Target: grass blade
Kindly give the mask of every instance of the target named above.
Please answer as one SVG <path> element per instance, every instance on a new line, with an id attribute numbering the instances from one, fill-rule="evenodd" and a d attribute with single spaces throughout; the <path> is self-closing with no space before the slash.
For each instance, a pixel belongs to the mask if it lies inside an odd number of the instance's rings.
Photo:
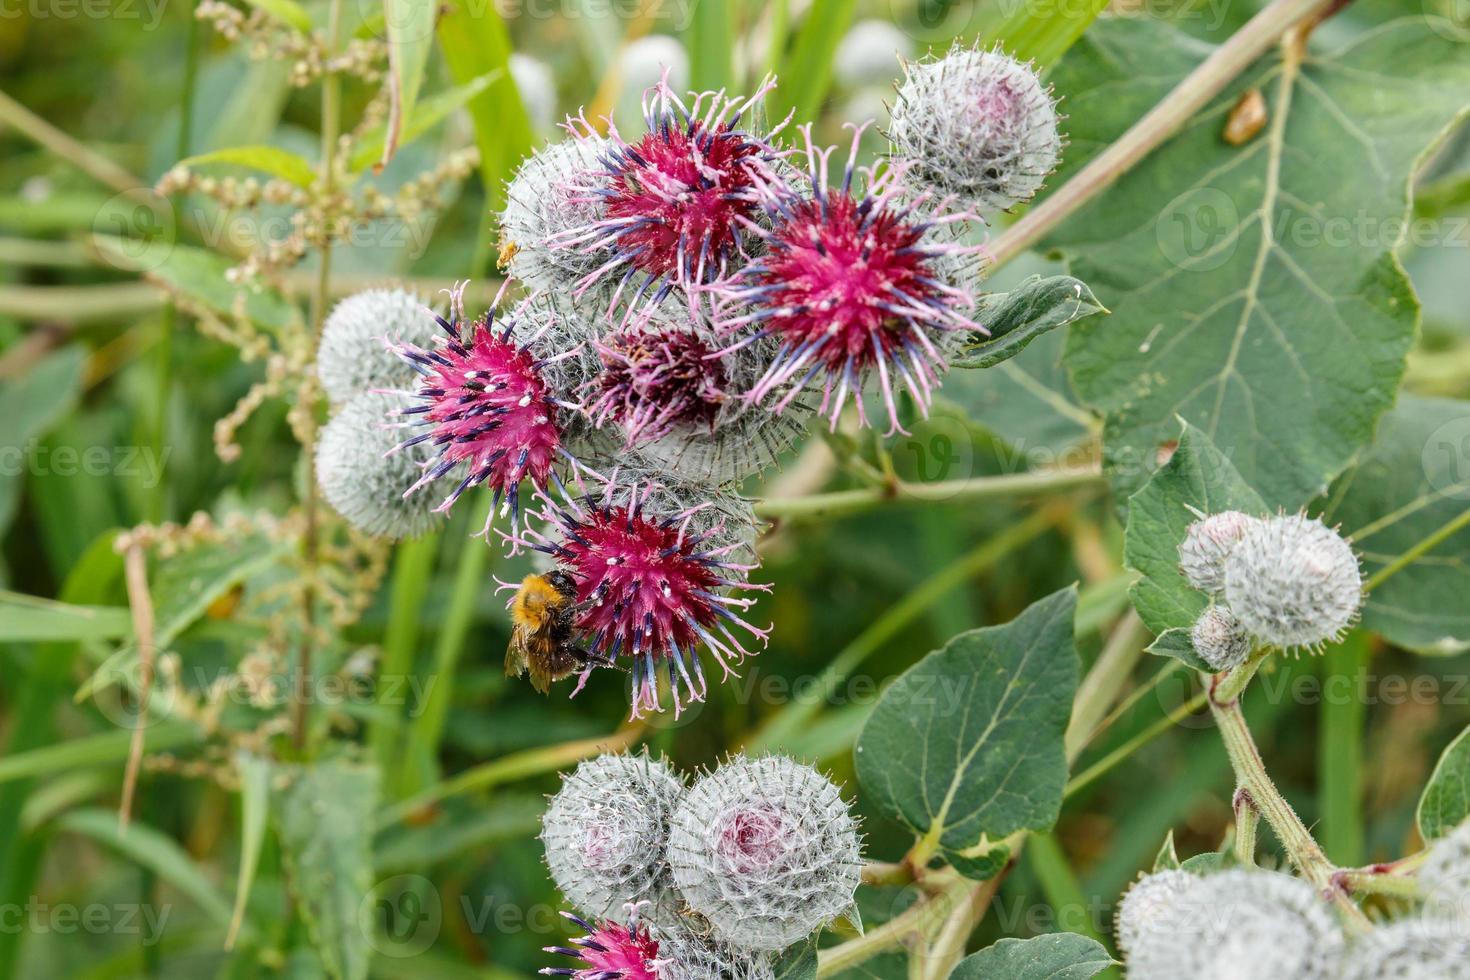
<path id="1" fill-rule="evenodd" d="M 833 58 L 837 47 L 852 21 L 856 5 L 855 0 L 815 0 L 798 30 L 792 51 L 782 63 L 780 84 L 771 97 L 771 119 L 777 122 L 794 109 L 797 121 L 813 119 L 818 115 L 831 85 Z"/>
<path id="2" fill-rule="evenodd" d="M 1328 857 L 1339 866 L 1354 867 L 1364 864 L 1365 834 L 1361 801 L 1366 703 L 1357 696 L 1370 654 L 1368 634 L 1356 630 L 1342 643 L 1329 648 L 1322 659 L 1323 693 L 1318 738 L 1319 800 L 1321 815 L 1319 840 Z"/>

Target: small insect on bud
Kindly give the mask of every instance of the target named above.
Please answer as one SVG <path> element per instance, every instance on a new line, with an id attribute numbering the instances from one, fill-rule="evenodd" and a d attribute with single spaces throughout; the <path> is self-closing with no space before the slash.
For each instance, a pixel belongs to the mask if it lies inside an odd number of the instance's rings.
<path id="1" fill-rule="evenodd" d="M 595 134 L 545 145 L 522 164 L 506 188 L 506 207 L 500 217 L 501 266 L 508 274 L 535 289 L 567 293 L 585 276 L 595 271 L 608 257 L 599 253 L 551 247 L 557 236 L 603 219 L 602 198 L 570 183 L 574 174 L 598 166 L 598 160 L 610 147 L 609 141 Z"/>
<path id="2" fill-rule="evenodd" d="M 1452 920 L 1466 933 L 1470 935 L 1470 820 L 1466 820 L 1448 835 L 1434 842 L 1419 873 L 1420 892 L 1425 896 L 1425 912 L 1430 916 Z"/>
<path id="3" fill-rule="evenodd" d="M 1265 519 L 1248 527 L 1226 561 L 1224 596 L 1230 609 L 1257 645 L 1269 645 L 1283 649 L 1315 649 L 1325 642 L 1338 639 L 1355 618 L 1362 603 L 1362 581 L 1358 561 L 1348 542 L 1317 519 L 1295 514 Z"/>
<path id="4" fill-rule="evenodd" d="M 752 759 L 737 757 L 697 782 L 677 807 L 671 825 L 669 859 L 677 886 L 692 911 L 708 920 L 715 937 L 735 947 L 775 951 L 795 943 L 852 908 L 861 868 L 861 847 L 856 825 L 837 787 L 814 769 L 779 755 Z"/>
<path id="5" fill-rule="evenodd" d="M 1251 650 L 1250 639 L 1234 615 L 1226 606 L 1214 605 L 1204 611 L 1191 629 L 1191 642 L 1197 654 L 1216 671 L 1228 670 L 1244 662 Z"/>
<path id="6" fill-rule="evenodd" d="M 385 341 L 428 346 L 440 331 L 433 316 L 417 295 L 400 289 L 374 289 L 357 293 L 339 302 L 324 321 L 316 371 L 331 404 L 342 404 L 361 392 L 377 389 L 412 388 L 418 376 L 414 369 L 383 347 Z"/>
<path id="7" fill-rule="evenodd" d="M 1133 949 L 1141 936 L 1145 933 L 1192 888 L 1201 880 L 1199 876 L 1173 868 L 1143 876 L 1124 895 L 1118 908 L 1115 925 L 1119 949 L 1126 953 Z"/>
<path id="8" fill-rule="evenodd" d="M 1051 96 L 1031 67 L 1000 52 L 955 46 L 942 60 L 908 63 L 892 110 L 890 136 L 898 155 L 916 162 L 916 176 L 943 193 L 953 193 L 978 210 L 1004 210 L 1031 199 L 1056 165 L 1061 149 L 1057 112 Z"/>
<path id="9" fill-rule="evenodd" d="M 1132 948 L 1128 952 L 1128 980 L 1330 980 L 1335 977 L 1344 946 L 1342 931 L 1324 900 L 1308 882 L 1281 873 L 1250 870 L 1228 870 L 1204 877 L 1151 919 L 1148 927 L 1131 937 Z"/>
<path id="10" fill-rule="evenodd" d="M 672 883 L 665 855 L 670 817 L 686 786 L 663 761 L 651 759 L 646 752 L 640 755 L 607 754 L 583 762 L 564 782 L 543 816 L 541 836 L 551 877 L 567 900 L 582 914 L 599 918 L 610 916 L 630 903 L 649 903 L 647 917 L 657 922 L 675 921 L 676 901 L 671 898 Z"/>
<path id="11" fill-rule="evenodd" d="M 1214 515 L 1202 516 L 1187 528 L 1185 538 L 1179 547 L 1180 571 L 1191 586 L 1212 596 L 1217 596 L 1223 591 L 1225 561 L 1246 530 L 1259 520 L 1238 511 L 1225 511 Z"/>
<path id="12" fill-rule="evenodd" d="M 419 536 L 443 522 L 431 500 L 403 496 L 403 488 L 415 482 L 434 455 L 428 446 L 415 446 L 398 452 L 399 432 L 387 423 L 388 416 L 406 404 L 405 399 L 384 393 L 363 392 L 351 398 L 320 432 L 315 455 L 316 477 L 324 498 L 348 523 L 365 534 L 392 539 Z"/>
<path id="13" fill-rule="evenodd" d="M 1404 919 L 1393 923 L 1376 927 L 1361 938 L 1350 949 L 1337 980 L 1470 980 L 1470 933 L 1456 923 L 1431 919 Z"/>

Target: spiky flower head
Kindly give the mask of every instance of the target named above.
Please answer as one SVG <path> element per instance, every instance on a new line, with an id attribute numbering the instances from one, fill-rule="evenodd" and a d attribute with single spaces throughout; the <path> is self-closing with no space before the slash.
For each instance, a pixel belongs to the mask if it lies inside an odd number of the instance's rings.
<path id="1" fill-rule="evenodd" d="M 1325 642 L 1338 639 L 1355 618 L 1362 602 L 1362 580 L 1358 561 L 1348 542 L 1317 519 L 1294 513 L 1263 520 L 1248 527 L 1226 560 L 1224 597 L 1232 612 L 1257 645 L 1269 645 L 1284 649 L 1315 649 Z"/>
<path id="2" fill-rule="evenodd" d="M 1374 928 L 1355 943 L 1344 960 L 1344 969 L 1337 980 L 1470 980 L 1470 933 L 1456 923 L 1429 919 L 1404 919 Z"/>
<path id="3" fill-rule="evenodd" d="M 665 925 L 674 920 L 677 904 L 665 855 L 670 817 L 686 786 L 664 762 L 650 758 L 646 752 L 640 755 L 606 754 L 583 762 L 564 782 L 543 816 L 541 835 L 551 876 L 561 892 L 580 913 L 595 918 L 609 917 L 629 903 L 648 903 L 648 917 Z"/>
<path id="4" fill-rule="evenodd" d="M 568 976 L 582 980 L 774 980 L 774 970 L 768 957 L 755 952 L 735 949 L 698 934 L 683 923 L 661 926 L 640 920 L 641 908 L 631 909 L 628 924 L 608 922 L 595 925 L 569 913 L 561 913 L 585 931 L 587 935 L 572 940 L 573 947 L 546 947 L 546 951 L 569 956 L 581 961 L 581 967 L 542 968 L 542 975 Z"/>
<path id="5" fill-rule="evenodd" d="M 1061 147 L 1056 108 L 1049 90 L 1043 86 L 1032 67 L 997 51 L 955 46 L 943 59 L 908 63 L 892 111 L 890 137 L 898 155 L 916 162 L 916 178 L 945 193 L 954 193 L 979 210 L 1004 210 L 1031 199 L 1056 166 Z"/>
<path id="6" fill-rule="evenodd" d="M 402 489 L 415 481 L 432 461 L 432 454 L 425 445 L 397 452 L 398 434 L 385 421 L 405 403 L 403 398 L 386 393 L 369 391 L 358 394 L 345 403 L 321 431 L 316 447 L 315 472 L 324 498 L 350 525 L 369 535 L 394 539 L 418 536 L 442 523 L 442 517 L 433 511 L 432 500 L 405 498 Z"/>
<path id="7" fill-rule="evenodd" d="M 1212 605 L 1201 614 L 1191 629 L 1191 643 L 1196 653 L 1216 671 L 1230 669 L 1244 662 L 1251 651 L 1251 640 L 1229 608 L 1219 605 Z"/>
<path id="8" fill-rule="evenodd" d="M 1133 937 L 1128 959 L 1129 980 L 1273 980 L 1330 980 L 1335 977 L 1344 944 L 1343 933 L 1325 901 L 1309 883 L 1285 874 L 1255 870 L 1229 870 L 1203 877 L 1151 920 L 1149 926 Z"/>
<path id="9" fill-rule="evenodd" d="M 1177 869 L 1168 869 L 1144 875 L 1125 893 L 1118 907 L 1115 925 L 1119 949 L 1126 953 L 1133 949 L 1141 936 L 1175 905 L 1201 880 L 1199 876 Z"/>
<path id="10" fill-rule="evenodd" d="M 610 125 L 609 142 L 597 165 L 583 170 L 572 178 L 582 198 L 601 201 L 603 217 L 557 237 L 557 246 L 601 257 L 600 267 L 584 276 L 577 286 L 579 295 L 602 283 L 616 283 L 608 312 L 626 297 L 633 309 L 649 294 L 655 306 L 676 287 L 707 283 L 723 276 L 744 250 L 744 226 L 758 210 L 750 195 L 753 164 L 776 155 L 768 140 L 775 132 L 760 137 L 740 125 L 775 85 L 768 77 L 750 98 L 727 97 L 723 91 L 694 94 L 688 103 L 670 88 L 666 72 L 660 83 L 646 91 L 642 104 L 646 134 L 631 145 Z M 595 131 L 583 118 L 568 124 L 578 139 L 592 137 Z"/>
<path id="11" fill-rule="evenodd" d="M 453 293 L 449 320 L 437 318 L 444 335 L 432 349 L 404 342 L 390 347 L 421 375 L 415 394 L 419 402 L 396 412 L 403 426 L 424 429 L 399 444 L 404 449 L 427 444 L 436 452 L 432 465 L 400 491 L 409 497 L 430 483 L 454 472 L 457 482 L 436 509 L 446 512 L 469 487 L 486 486 L 496 498 L 485 529 L 503 500 L 516 528 L 519 524 L 519 486 L 523 480 L 538 488 L 545 487 L 559 461 L 575 462 L 565 443 L 581 412 L 574 393 L 584 379 L 577 366 L 588 354 L 582 346 L 568 347 L 553 328 L 566 332 L 566 318 L 547 306 L 524 304 L 508 317 L 499 318 L 494 310 L 466 324 L 460 285 Z"/>
<path id="12" fill-rule="evenodd" d="M 572 185 L 573 176 L 598 167 L 610 143 L 594 132 L 547 145 L 523 162 L 506 189 L 506 206 L 500 217 L 501 269 L 534 289 L 569 293 L 579 281 L 602 265 L 607 257 L 594 251 L 555 247 L 556 240 L 571 230 L 584 228 L 604 219 L 602 199 Z"/>
<path id="13" fill-rule="evenodd" d="M 729 281 L 715 287 L 717 325 L 739 345 L 770 337 L 779 343 L 773 361 L 744 397 L 756 404 L 771 403 L 778 414 L 793 404 L 808 386 L 821 385 L 820 413 L 829 416 L 833 429 L 850 394 L 856 399 L 860 424 L 867 424 L 860 393 L 869 376 L 876 373 L 890 424 L 889 432 L 900 431 L 895 392 L 906 388 L 924 416 L 947 365 L 945 349 L 959 337 L 984 329 L 970 318 L 975 298 L 963 284 L 948 281 L 954 257 L 978 254 L 983 247 L 962 244 L 951 227 L 972 218 L 923 192 L 911 197 L 904 183 L 905 163 L 858 169 L 856 161 L 862 127 L 856 127 L 844 173 L 839 183 L 829 182 L 830 149 L 815 148 L 809 126 L 804 127 L 808 188 L 800 189 L 770 168 L 763 169 L 754 193 L 767 213 L 770 227 L 750 226 L 765 249 Z M 855 196 L 854 175 L 861 175 L 865 191 Z"/>
<path id="14" fill-rule="evenodd" d="M 363 391 L 409 387 L 417 376 L 412 368 L 384 348 L 384 340 L 427 345 L 437 336 L 438 328 L 433 314 L 416 294 L 400 289 L 369 289 L 345 298 L 334 307 L 324 322 L 317 359 L 318 376 L 331 404 L 341 404 Z"/>
<path id="15" fill-rule="evenodd" d="M 592 652 L 607 662 L 626 656 L 631 665 L 633 717 L 662 708 L 658 684 L 661 677 L 669 678 L 676 713 L 682 711 L 684 700 L 701 701 L 708 691 L 697 649 L 704 645 L 726 674 L 753 652 L 746 647 L 752 637 L 764 645 L 768 630 L 752 625 L 742 615 L 756 601 L 746 594 L 769 589 L 749 582 L 747 575 L 759 565 L 754 550 L 756 519 L 748 501 L 706 486 L 681 484 L 641 465 L 613 471 L 600 488 L 560 494 L 559 499 L 538 491 L 536 507 L 529 511 L 541 527 L 528 527 L 524 537 L 531 547 L 548 555 L 577 585 L 575 627 Z"/>
<path id="16" fill-rule="evenodd" d="M 672 297 L 662 307 L 638 321 L 624 324 L 596 344 L 603 370 L 590 381 L 586 398 L 590 415 L 598 425 L 619 429 L 628 448 L 636 447 L 651 462 L 682 479 L 697 483 L 722 484 L 745 478 L 772 464 L 803 433 L 811 408 L 802 401 L 780 416 L 738 397 L 759 379 L 775 350 L 769 340 L 728 350 L 702 315 Z"/>
<path id="17" fill-rule="evenodd" d="M 1218 596 L 1224 589 L 1225 561 L 1246 530 L 1260 520 L 1241 512 L 1232 510 L 1210 515 L 1202 515 L 1187 528 L 1185 537 L 1179 548 L 1180 571 L 1191 586 L 1212 596 Z"/>
<path id="18" fill-rule="evenodd" d="M 1470 931 L 1470 820 L 1466 820 L 1447 836 L 1433 842 L 1429 850 L 1429 854 L 1419 872 L 1420 891 L 1425 897 L 1425 914 L 1455 921 L 1462 930 Z"/>
<path id="19" fill-rule="evenodd" d="M 734 946 L 774 952 L 805 938 L 840 915 L 851 912 L 861 867 L 861 845 L 855 822 L 837 787 L 815 769 L 779 755 L 755 758 L 737 757 L 695 783 L 674 811 L 668 853 L 676 885 L 692 911 L 707 919 L 715 936 Z"/>

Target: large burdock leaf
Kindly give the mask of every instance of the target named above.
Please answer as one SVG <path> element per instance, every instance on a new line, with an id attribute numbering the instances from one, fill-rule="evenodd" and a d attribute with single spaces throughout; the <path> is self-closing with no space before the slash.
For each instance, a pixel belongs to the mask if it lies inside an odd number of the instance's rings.
<path id="1" fill-rule="evenodd" d="M 991 946 L 962 960 L 950 975 L 950 980 L 1087 980 L 1115 963 L 1102 945 L 1087 937 L 1068 932 L 1040 936 L 1027 940 L 1003 939 Z"/>
<path id="2" fill-rule="evenodd" d="M 1104 458 L 1121 497 L 1145 482 L 1159 446 L 1174 437 L 1179 415 L 1206 432 L 1271 506 L 1298 507 L 1320 493 L 1372 436 L 1376 422 L 1392 404 L 1419 315 L 1416 298 L 1394 254 L 1409 214 L 1409 182 L 1417 163 L 1470 103 L 1470 45 L 1455 40 L 1449 24 L 1418 16 L 1371 29 L 1340 51 L 1293 56 L 1285 47 L 1261 59 L 1175 136 L 1065 225 L 1051 242 L 1114 315 L 1073 325 L 1067 359 L 1079 397 L 1106 415 Z M 1099 21 L 1053 75 L 1067 107 L 1073 147 L 1069 170 L 1114 139 L 1213 50 L 1158 21 L 1120 18 Z M 1221 135 L 1236 100 L 1253 89 L 1262 95 L 1268 119 L 1259 132 L 1235 146 Z"/>
<path id="3" fill-rule="evenodd" d="M 1361 554 L 1365 576 L 1374 574 L 1470 508 L 1470 405 L 1460 401 L 1405 397 L 1383 421 L 1374 442 L 1357 464 L 1339 479 L 1329 495 L 1323 519 L 1338 524 Z M 1370 592 L 1363 613 L 1363 624 L 1399 646 L 1427 653 L 1454 654 L 1470 646 L 1470 608 L 1463 598 L 1470 593 L 1470 528 L 1462 528 Z"/>
<path id="4" fill-rule="evenodd" d="M 963 851 L 1018 831 L 1050 829 L 1058 814 L 1067 773 L 1063 740 L 1077 683 L 1078 663 L 1073 632 L 1077 590 L 1069 588 L 1036 602 L 1009 624 L 964 632 L 902 674 L 884 692 L 863 729 L 855 751 L 857 775 L 870 799 L 884 812 L 950 851 Z"/>
<path id="5" fill-rule="evenodd" d="M 1470 817 L 1470 728 L 1466 728 L 1443 753 L 1421 797 L 1417 813 L 1417 821 L 1422 836 L 1430 842 L 1450 834 L 1461 823 Z"/>

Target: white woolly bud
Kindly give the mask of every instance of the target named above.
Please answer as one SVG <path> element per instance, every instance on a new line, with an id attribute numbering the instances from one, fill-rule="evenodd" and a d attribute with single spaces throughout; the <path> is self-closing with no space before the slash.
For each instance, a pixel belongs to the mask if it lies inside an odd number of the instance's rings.
<path id="1" fill-rule="evenodd" d="M 943 60 L 906 63 L 906 77 L 899 87 L 889 135 L 899 156 L 915 163 L 914 175 L 944 193 L 955 193 L 976 209 L 1007 209 L 1034 196 L 1056 165 L 1061 147 L 1057 113 L 1051 96 L 1031 68 L 999 52 L 955 46 Z"/>
<path id="2" fill-rule="evenodd" d="M 342 404 L 361 392 L 377 389 L 413 389 L 418 375 L 409 364 L 386 348 L 385 341 L 409 343 L 430 349 L 441 332 L 434 317 L 417 295 L 400 289 L 371 289 L 346 297 L 334 307 L 324 322 L 317 360 L 317 372 L 323 388 L 332 404 Z"/>
<path id="3" fill-rule="evenodd" d="M 423 468 L 433 457 L 433 448 L 426 443 L 394 451 L 402 439 L 402 431 L 390 425 L 390 416 L 408 403 L 404 398 L 378 392 L 363 392 L 348 400 L 321 431 L 316 448 L 315 471 L 324 498 L 347 522 L 366 534 L 394 539 L 417 536 L 443 523 L 443 516 L 433 512 L 439 498 L 426 494 L 403 495 L 405 490 L 421 477 Z"/>
<path id="4" fill-rule="evenodd" d="M 911 38 L 889 21 L 878 19 L 865 19 L 854 24 L 838 45 L 833 60 L 834 75 L 842 86 L 849 88 L 871 85 L 875 82 L 886 82 L 896 75 L 900 58 L 911 56 L 913 45 Z"/>
<path id="5" fill-rule="evenodd" d="M 1260 521 L 1246 530 L 1226 561 L 1225 600 L 1246 632 L 1260 645 L 1267 644 L 1284 649 L 1314 648 L 1327 641 L 1338 639 L 1355 618 L 1362 602 L 1362 581 L 1358 561 L 1347 541 L 1319 520 L 1298 513 Z"/>
<path id="6" fill-rule="evenodd" d="M 506 207 L 500 217 L 501 264 L 507 273 L 534 289 L 569 294 L 579 281 L 607 261 L 608 252 L 555 243 L 556 236 L 594 224 L 602 218 L 602 206 L 596 196 L 578 183 L 592 179 L 587 175 L 600 168 L 597 157 L 606 151 L 609 141 L 599 136 L 587 135 L 549 144 L 524 161 L 506 188 Z"/>
<path id="7" fill-rule="evenodd" d="M 738 757 L 696 783 L 678 807 L 673 817 L 668 855 L 676 884 L 691 910 L 707 919 L 716 937 L 735 947 L 774 951 L 792 945 L 852 908 L 861 868 L 860 842 L 855 822 L 837 787 L 814 769 L 782 756 L 751 758 Z"/>
<path id="8" fill-rule="evenodd" d="M 543 819 L 541 836 L 551 877 L 566 899 L 584 915 L 601 918 L 620 916 L 625 904 L 646 903 L 639 911 L 653 923 L 667 925 L 678 922 L 677 907 L 665 855 L 670 815 L 685 789 L 683 781 L 663 763 L 644 755 L 609 754 L 582 762 L 573 774 L 564 778 L 561 790 L 553 797 Z"/>
<path id="9" fill-rule="evenodd" d="M 1141 936 L 1146 932 L 1193 887 L 1201 880 L 1199 876 L 1172 868 L 1143 876 L 1125 893 L 1118 907 L 1115 926 L 1119 949 L 1126 953 L 1133 949 Z"/>
<path id="10" fill-rule="evenodd" d="M 1217 596 L 1223 591 L 1225 560 L 1249 527 L 1259 523 L 1258 519 L 1237 511 L 1226 511 L 1217 514 L 1201 517 L 1188 527 L 1184 541 L 1179 546 L 1180 571 L 1191 586 L 1212 596 Z"/>
<path id="11" fill-rule="evenodd" d="M 1470 934 L 1470 819 L 1446 836 L 1434 842 L 1418 875 L 1420 889 L 1425 899 L 1425 911 L 1427 915 L 1452 920 L 1463 930 Z"/>
<path id="12" fill-rule="evenodd" d="M 1470 980 L 1470 932 L 1450 921 L 1405 919 L 1389 924 L 1376 927 L 1352 946 L 1344 960 L 1344 969 L 1337 980 Z"/>
<path id="13" fill-rule="evenodd" d="M 1250 639 L 1231 610 L 1224 606 L 1214 605 L 1204 611 L 1191 629 L 1191 642 L 1196 653 L 1216 671 L 1228 670 L 1244 662 L 1252 649 Z"/>
<path id="14" fill-rule="evenodd" d="M 1229 870 L 1205 877 L 1182 893 L 1172 905 L 1159 910 L 1147 928 L 1134 937 L 1128 960 L 1128 980 L 1329 980 L 1335 976 L 1344 945 L 1341 929 L 1326 903 L 1309 883 L 1285 874 L 1251 870 Z"/>
<path id="15" fill-rule="evenodd" d="M 658 980 L 774 980 L 774 968 L 769 957 L 759 952 L 739 949 L 724 944 L 694 931 L 686 921 L 676 925 L 653 929 L 653 935 L 657 942 L 659 963 Z"/>

